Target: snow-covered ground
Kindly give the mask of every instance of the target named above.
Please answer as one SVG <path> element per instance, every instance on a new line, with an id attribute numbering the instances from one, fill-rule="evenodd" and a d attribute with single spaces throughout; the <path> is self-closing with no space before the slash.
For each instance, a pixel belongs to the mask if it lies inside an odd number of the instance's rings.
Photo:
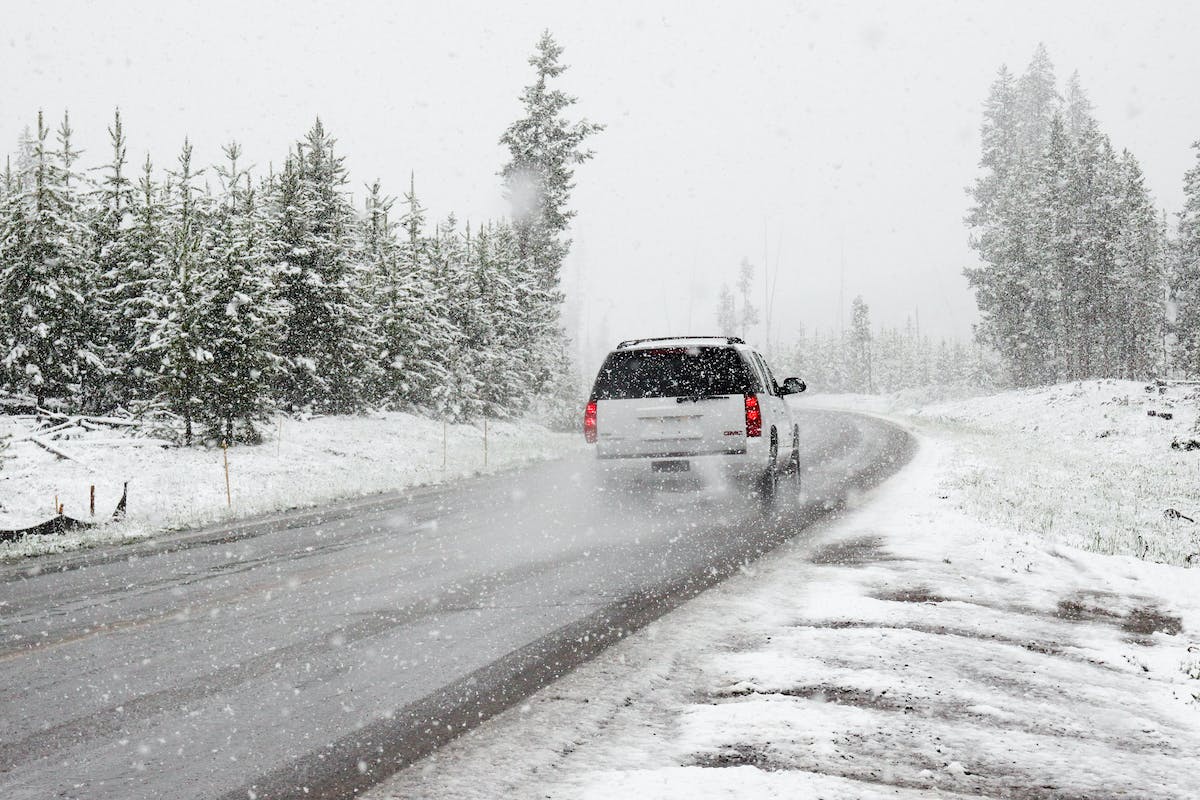
<path id="1" fill-rule="evenodd" d="M 1170 440 L 1191 430 L 1197 408 L 1185 389 L 1147 396 L 1139 384 L 1100 382 L 949 403 L 915 412 L 875 407 L 912 428 L 921 445 L 914 462 L 850 513 L 784 545 L 740 574 L 606 651 L 602 656 L 376 788 L 370 797 L 735 798 L 795 797 L 1200 798 L 1195 759 L 1200 747 L 1200 576 L 1184 562 L 1196 528 L 1162 517 L 1162 505 L 1196 518 L 1199 453 L 1170 450 Z M 1130 553 L 1129 532 L 1142 536 L 1142 550 Z M 1171 421 L 1146 415 L 1150 409 L 1176 414 Z"/>
<path id="2" fill-rule="evenodd" d="M 0 529 L 19 529 L 50 518 L 57 500 L 66 515 L 88 520 L 90 486 L 96 486 L 96 519 L 110 516 L 120 497 L 125 480 L 129 482 L 127 521 L 75 534 L 31 537 L 0 545 L 0 559 L 152 536 L 164 530 L 204 525 L 228 519 L 432 483 L 560 455 L 585 446 L 579 434 L 556 433 L 528 422 L 488 422 L 486 468 L 483 425 L 450 425 L 406 413 L 382 413 L 362 416 L 276 420 L 264 444 L 229 448 L 230 498 L 227 502 L 223 451 L 218 448 L 160 448 L 110 430 L 80 431 L 70 439 L 54 443 L 83 463 L 61 459 L 29 441 L 21 441 L 32 425 L 29 421 L 0 415 L 0 434 L 12 433 L 13 442 L 0 472 Z"/>
<path id="3" fill-rule="evenodd" d="M 1179 565 L 1200 559 L 1200 450 L 1181 449 L 1190 440 L 1200 441 L 1200 386 L 1183 383 L 1147 392 L 1144 382 L 1105 380 L 1010 392 L 916 408 L 896 397 L 818 396 L 813 399 L 824 406 L 865 409 L 892 418 L 931 436 L 953 438 L 955 463 L 947 485 L 955 490 L 955 503 L 975 517 L 1051 540 L 1101 553 L 1131 555 Z M 1199 521 L 1196 525 L 1173 515 L 1173 511 Z"/>

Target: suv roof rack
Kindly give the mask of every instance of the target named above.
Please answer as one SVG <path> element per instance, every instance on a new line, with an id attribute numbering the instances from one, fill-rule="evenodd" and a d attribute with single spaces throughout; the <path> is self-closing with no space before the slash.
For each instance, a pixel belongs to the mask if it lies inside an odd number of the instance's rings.
<path id="1" fill-rule="evenodd" d="M 642 343 L 649 342 L 703 339 L 721 340 L 729 344 L 746 344 L 741 338 L 730 336 L 671 336 L 669 337 L 656 337 L 626 340 L 621 342 L 617 345 L 617 349 L 635 346 Z"/>

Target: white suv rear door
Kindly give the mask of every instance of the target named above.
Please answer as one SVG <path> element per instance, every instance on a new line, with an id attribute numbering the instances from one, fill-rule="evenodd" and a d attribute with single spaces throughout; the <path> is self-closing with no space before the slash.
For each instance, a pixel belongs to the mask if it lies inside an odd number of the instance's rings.
<path id="1" fill-rule="evenodd" d="M 658 458 L 745 452 L 745 393 L 752 390 L 745 366 L 734 347 L 678 347 L 618 350 L 611 353 L 599 375 L 592 395 L 597 402 L 598 455 L 603 458 L 637 457 Z"/>

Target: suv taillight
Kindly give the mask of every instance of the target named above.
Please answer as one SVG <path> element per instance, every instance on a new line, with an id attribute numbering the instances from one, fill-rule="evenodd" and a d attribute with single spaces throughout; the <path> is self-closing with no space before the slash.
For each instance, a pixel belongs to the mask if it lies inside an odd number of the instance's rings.
<path id="1" fill-rule="evenodd" d="M 597 402 L 594 400 L 590 400 L 585 409 L 583 429 L 587 443 L 595 443 L 597 440 Z"/>
<path id="2" fill-rule="evenodd" d="M 762 421 L 760 406 L 758 399 L 755 394 L 745 394 L 745 415 L 746 433 L 747 437 L 761 437 Z"/>

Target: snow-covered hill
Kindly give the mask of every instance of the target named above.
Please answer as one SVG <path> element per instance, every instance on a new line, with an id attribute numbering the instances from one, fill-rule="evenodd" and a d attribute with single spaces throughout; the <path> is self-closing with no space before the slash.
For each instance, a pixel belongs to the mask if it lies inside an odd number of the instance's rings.
<path id="1" fill-rule="evenodd" d="M 934 436 L 953 436 L 956 466 L 944 489 L 950 499 L 975 517 L 1061 543 L 1107 554 L 1124 554 L 1172 564 L 1185 564 L 1200 559 L 1200 449 L 1186 450 L 1190 442 L 1200 442 L 1200 384 L 1173 384 L 1163 387 L 1133 381 L 1099 380 L 1008 392 L 917 407 L 905 396 L 866 397 L 825 395 L 809 398 L 815 405 L 861 410 L 886 416 Z M 1198 521 L 1190 523 L 1175 512 Z"/>

